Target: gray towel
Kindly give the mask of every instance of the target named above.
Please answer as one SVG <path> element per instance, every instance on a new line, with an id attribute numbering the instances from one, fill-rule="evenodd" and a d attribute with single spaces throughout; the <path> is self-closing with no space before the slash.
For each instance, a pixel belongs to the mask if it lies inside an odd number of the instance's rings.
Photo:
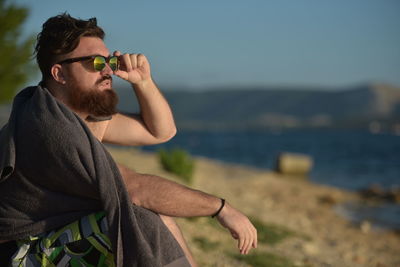
<path id="1" fill-rule="evenodd" d="M 26 88 L 15 97 L 9 121 L 0 131 L 0 240 L 14 240 L 48 231 L 74 221 L 85 215 L 102 210 L 106 210 L 112 244 L 117 266 L 171 266 L 178 262 L 180 266 L 188 266 L 182 250 L 157 214 L 132 204 L 116 164 L 102 143 L 95 138 L 82 120 L 72 111 L 53 97 L 46 88 L 36 86 Z"/>

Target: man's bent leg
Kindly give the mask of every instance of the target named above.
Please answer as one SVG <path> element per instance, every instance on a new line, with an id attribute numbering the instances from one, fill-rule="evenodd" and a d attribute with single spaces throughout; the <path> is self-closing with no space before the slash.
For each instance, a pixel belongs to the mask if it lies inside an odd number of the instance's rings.
<path id="1" fill-rule="evenodd" d="M 165 215 L 159 215 L 161 219 L 167 227 L 177 241 L 181 247 L 187 259 L 192 267 L 198 267 L 194 260 L 192 253 L 187 245 L 182 233 L 179 227 L 176 223 L 173 218 Z M 139 206 L 140 206 L 140 199 L 137 199 L 138 192 L 144 189 L 137 188 L 137 180 L 134 179 L 138 176 L 134 176 L 135 172 L 134 172 L 124 165 L 118 164 L 118 167 L 125 185 L 128 187 L 128 192 L 132 198 L 132 202 Z M 151 210 L 151 208 L 146 207 L 147 208 Z M 153 211 L 156 212 L 158 211 Z"/>
<path id="2" fill-rule="evenodd" d="M 191 252 L 187 244 L 179 227 L 176 223 L 174 219 L 168 216 L 163 215 L 159 215 L 161 219 L 173 235 L 179 244 L 182 248 L 188 260 L 192 267 L 197 267 L 197 265 Z"/>

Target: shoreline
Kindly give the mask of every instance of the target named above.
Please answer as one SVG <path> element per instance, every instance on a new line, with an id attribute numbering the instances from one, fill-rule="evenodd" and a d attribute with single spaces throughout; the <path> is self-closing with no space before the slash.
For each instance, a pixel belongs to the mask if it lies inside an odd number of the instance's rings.
<path id="1" fill-rule="evenodd" d="M 361 197 L 356 193 L 329 186 L 314 183 L 310 181 L 285 177 L 274 172 L 241 165 L 230 164 L 201 157 L 193 157 L 195 164 L 194 182 L 190 187 L 224 198 L 248 216 L 264 223 L 272 224 L 287 228 L 306 238 L 294 237 L 286 239 L 276 245 L 259 244 L 259 248 L 251 252 L 250 255 L 260 253 L 273 253 L 291 260 L 296 266 L 400 266 L 400 236 L 393 231 L 388 230 L 376 231 L 366 222 L 358 224 L 353 223 L 338 214 L 334 207 L 349 201 L 358 201 Z M 212 220 L 208 218 L 188 219 L 177 218 L 177 220 L 200 266 L 249 266 L 228 255 L 238 254 L 235 248 L 236 244 L 228 232 L 220 227 L 211 226 Z M 139 172 L 155 174 L 182 183 L 175 176 L 162 170 L 154 153 L 141 151 L 137 149 L 108 147 L 115 160 Z M 217 247 L 210 251 L 204 244 L 213 244 Z"/>

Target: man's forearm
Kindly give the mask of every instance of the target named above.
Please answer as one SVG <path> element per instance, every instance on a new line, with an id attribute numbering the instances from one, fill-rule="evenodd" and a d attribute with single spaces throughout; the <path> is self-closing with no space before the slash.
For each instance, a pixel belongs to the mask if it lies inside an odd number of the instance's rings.
<path id="1" fill-rule="evenodd" d="M 140 106 L 141 115 L 144 122 L 149 131 L 156 137 L 158 138 L 167 140 L 174 136 L 176 132 L 176 128 L 172 112 L 168 103 L 162 94 L 153 80 L 149 79 L 140 83 L 132 85 Z"/>
<path id="2" fill-rule="evenodd" d="M 132 202 L 139 206 L 146 208 L 163 215 L 181 217 L 208 216 L 213 214 L 220 209 L 221 205 L 220 199 L 200 191 L 192 189 L 157 176 L 139 174 L 121 165 L 118 166 L 131 198 Z M 227 202 L 218 215 L 217 219 L 221 225 L 227 228 L 230 232 L 233 238 L 238 239 L 238 248 L 242 254 L 247 254 L 251 248 L 257 248 L 257 231 L 246 216 L 231 206 Z"/>
<path id="3" fill-rule="evenodd" d="M 119 168 L 131 198 L 132 202 L 139 206 L 146 208 L 163 215 L 180 217 L 208 216 L 215 213 L 219 208 L 221 204 L 220 199 L 216 197 L 197 190 L 192 189 L 182 185 L 154 175 L 139 174 L 119 164 Z"/>

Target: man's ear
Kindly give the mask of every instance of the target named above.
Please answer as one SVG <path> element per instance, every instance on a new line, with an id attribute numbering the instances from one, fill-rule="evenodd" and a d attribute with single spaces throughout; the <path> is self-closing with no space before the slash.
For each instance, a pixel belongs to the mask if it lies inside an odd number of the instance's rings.
<path id="1" fill-rule="evenodd" d="M 62 66 L 59 64 L 54 64 L 51 69 L 51 74 L 54 80 L 59 83 L 64 84 L 66 83 L 65 78 L 63 72 Z"/>

